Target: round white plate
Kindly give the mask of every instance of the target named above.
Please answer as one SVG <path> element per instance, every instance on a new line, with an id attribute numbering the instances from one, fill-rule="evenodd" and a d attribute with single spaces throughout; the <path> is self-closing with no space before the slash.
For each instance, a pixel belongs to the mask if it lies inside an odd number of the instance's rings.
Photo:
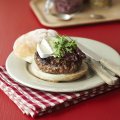
<path id="1" fill-rule="evenodd" d="M 104 84 L 104 81 L 103 81 L 96 75 L 88 79 L 84 79 L 70 82 L 64 82 L 58 83 L 48 82 L 35 77 L 36 76 L 31 75 L 28 71 L 26 67 L 26 62 L 16 57 L 12 52 L 8 57 L 6 61 L 6 67 L 7 71 L 12 78 L 19 83 L 20 83 L 26 86 L 40 90 L 55 92 L 70 92 L 81 91 L 93 88 L 101 85 Z M 92 40 L 84 38 L 74 37 L 73 37 L 79 44 L 79 42 L 81 43 L 101 56 L 109 60 L 109 59 L 114 62 L 120 65 L 120 57 L 118 53 L 115 50 L 108 46 L 102 43 Z"/>

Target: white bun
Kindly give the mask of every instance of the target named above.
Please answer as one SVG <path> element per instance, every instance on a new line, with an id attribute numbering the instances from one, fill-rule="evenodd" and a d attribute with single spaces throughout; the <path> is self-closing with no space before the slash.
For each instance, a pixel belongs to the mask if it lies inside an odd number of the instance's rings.
<path id="1" fill-rule="evenodd" d="M 13 47 L 13 51 L 16 56 L 30 63 L 32 62 L 33 58 L 34 55 L 36 50 L 37 44 L 38 43 L 45 37 L 51 37 L 49 36 L 53 37 L 57 35 L 57 32 L 53 30 L 49 29 L 50 30 L 42 29 L 39 29 L 32 31 L 25 34 L 21 36 L 17 39 L 16 40 Z"/>
<path id="2" fill-rule="evenodd" d="M 30 73 L 39 78 L 44 80 L 54 82 L 67 81 L 71 81 L 76 80 L 80 78 L 87 73 L 88 68 L 87 64 L 83 62 L 80 70 L 77 72 L 69 74 L 54 74 L 46 73 L 40 70 L 36 64 L 34 60 L 32 63 L 28 65 L 28 69 Z"/>

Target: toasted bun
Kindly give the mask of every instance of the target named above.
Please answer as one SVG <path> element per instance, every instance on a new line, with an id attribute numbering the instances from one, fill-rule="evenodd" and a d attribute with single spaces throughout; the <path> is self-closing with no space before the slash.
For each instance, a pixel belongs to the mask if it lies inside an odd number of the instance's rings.
<path id="1" fill-rule="evenodd" d="M 34 55 L 36 51 L 37 43 L 39 43 L 46 35 L 46 37 L 55 36 L 57 35 L 57 32 L 53 30 L 49 29 L 50 30 L 42 29 L 39 29 L 32 31 L 25 34 L 24 34 L 18 38 L 16 40 L 13 47 L 13 51 L 16 56 L 30 63 L 33 61 Z"/>
<path id="2" fill-rule="evenodd" d="M 40 70 L 36 64 L 34 60 L 32 63 L 28 65 L 28 69 L 30 73 L 31 73 L 37 77 L 44 80 L 54 82 L 67 81 L 71 81 L 76 80 L 80 78 L 87 73 L 88 68 L 87 64 L 83 62 L 81 66 L 81 69 L 78 71 L 74 73 L 68 74 L 54 74 L 46 73 Z"/>

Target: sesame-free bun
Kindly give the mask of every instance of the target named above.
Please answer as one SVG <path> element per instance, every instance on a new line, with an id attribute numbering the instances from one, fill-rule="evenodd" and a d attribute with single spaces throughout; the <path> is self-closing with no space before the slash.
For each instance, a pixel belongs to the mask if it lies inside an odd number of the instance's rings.
<path id="1" fill-rule="evenodd" d="M 35 76 L 41 79 L 48 81 L 54 82 L 67 81 L 71 81 L 76 80 L 80 78 L 86 74 L 88 69 L 88 68 L 87 64 L 83 62 L 81 66 L 80 70 L 74 73 L 64 74 L 52 74 L 41 71 L 38 67 L 34 60 L 33 61 L 31 64 L 28 64 L 28 71 Z"/>
<path id="2" fill-rule="evenodd" d="M 53 30 L 49 29 L 50 30 L 42 29 L 38 29 L 33 31 L 32 31 L 25 34 L 24 34 L 18 38 L 16 40 L 13 46 L 13 51 L 16 56 L 30 63 L 31 63 L 34 57 L 34 55 L 36 51 L 37 43 L 38 43 L 45 37 L 49 37 L 56 36 L 57 34 L 57 32 Z"/>

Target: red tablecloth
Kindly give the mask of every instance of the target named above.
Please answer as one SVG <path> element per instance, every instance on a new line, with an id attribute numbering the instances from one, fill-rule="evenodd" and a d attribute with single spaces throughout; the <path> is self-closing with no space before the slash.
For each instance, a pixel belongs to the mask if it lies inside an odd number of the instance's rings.
<path id="1" fill-rule="evenodd" d="M 40 24 L 35 16 L 29 6 L 29 0 L 0 0 L 0 65 L 6 64 L 5 63 L 5 61 L 7 57 L 12 50 L 12 47 L 14 42 L 16 38 L 22 34 L 37 28 L 47 28 Z M 81 119 L 82 120 L 119 120 L 120 118 L 119 114 L 120 108 L 120 89 L 108 93 L 86 101 L 80 103 L 74 106 L 65 109 L 61 111 L 58 111 L 48 115 L 41 117 L 40 120 L 69 120 L 73 120 L 73 119 L 77 120 Z M 118 22 L 110 22 L 108 23 L 104 23 L 100 24 L 83 26 L 79 26 L 64 28 L 58 28 L 54 29 L 56 30 L 62 34 L 65 34 L 73 36 L 79 36 L 94 39 L 105 43 L 109 45 L 119 52 L 120 54 L 120 47 L 119 43 L 120 35 L 120 23 Z M 0 90 L 0 120 L 32 120 L 32 118 L 26 116 L 22 114 L 22 113 L 10 99 Z"/>

